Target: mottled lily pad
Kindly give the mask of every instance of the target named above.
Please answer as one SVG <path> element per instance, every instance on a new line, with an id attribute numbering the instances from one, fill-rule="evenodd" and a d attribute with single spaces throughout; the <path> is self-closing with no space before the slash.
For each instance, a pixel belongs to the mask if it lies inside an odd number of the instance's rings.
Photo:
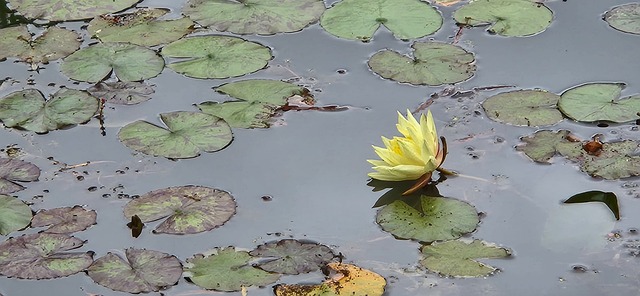
<path id="1" fill-rule="evenodd" d="M 342 0 L 331 7 L 321 16 L 321 26 L 328 32 L 341 38 L 364 41 L 369 41 L 381 25 L 385 26 L 397 39 L 413 39 L 423 37 L 435 33 L 442 25 L 443 19 L 439 12 L 426 2 L 417 0 Z"/>
<path id="2" fill-rule="evenodd" d="M 576 194 L 567 199 L 562 203 L 569 204 L 579 203 L 594 202 L 601 202 L 605 204 L 611 211 L 616 219 L 616 220 L 620 220 L 619 206 L 616 194 L 613 192 L 604 192 L 595 190 L 593 191 L 588 191 Z"/>
<path id="3" fill-rule="evenodd" d="M 509 92 L 501 93 L 491 97 L 484 101 L 482 105 L 488 117 L 496 121 L 521 126 L 536 126 L 551 125 L 560 122 L 563 118 L 562 114 L 557 108 L 557 104 L 560 97 L 556 94 L 541 90 L 520 90 Z"/>
<path id="4" fill-rule="evenodd" d="M 368 62 L 368 64 L 372 71 L 384 78 L 403 83 L 408 83 L 418 85 L 423 85 L 436 86 L 444 84 L 451 84 L 464 81 L 472 77 L 475 73 L 476 67 L 473 63 L 475 59 L 474 55 L 455 45 L 436 42 L 416 42 L 411 46 L 414 50 L 414 59 L 391 50 L 383 50 L 373 55 Z"/>
<path id="5" fill-rule="evenodd" d="M 232 101 L 222 102 L 205 102 L 198 104 L 198 108 L 204 113 L 216 116 L 222 118 L 233 128 L 269 128 L 269 120 L 276 112 L 278 106 L 258 102 Z"/>
<path id="6" fill-rule="evenodd" d="M 32 217 L 32 212 L 28 205 L 27 205 L 21 200 L 12 196 L 0 194 L 0 235 L 7 235 L 12 232 L 28 227 Z M 0 256 L 2 256 L 1 250 L 0 252 Z"/>
<path id="7" fill-rule="evenodd" d="M 101 82 L 87 89 L 90 94 L 97 98 L 104 99 L 107 103 L 128 105 L 137 104 L 149 100 L 154 92 L 153 87 L 142 82 L 119 82 Z"/>
<path id="8" fill-rule="evenodd" d="M 21 185 L 14 182 L 28 182 L 37 181 L 40 175 L 40 169 L 32 163 L 16 159 L 4 158 L 0 158 L 0 194 L 7 194 L 19 191 L 25 188 Z"/>
<path id="9" fill-rule="evenodd" d="M 274 291 L 277 296 L 301 296 L 299 295 L 328 296 L 353 295 L 360 296 L 380 296 L 384 294 L 384 289 L 386 285 L 386 281 L 383 277 L 376 273 L 351 264 L 335 263 L 336 262 L 327 264 L 327 269 L 337 274 L 336 276 L 327 279 L 324 283 L 316 285 L 287 285 L 283 284 L 274 286 Z"/>
<path id="10" fill-rule="evenodd" d="M 0 244 L 0 274 L 10 277 L 15 277 L 23 279 L 47 279 L 65 277 L 80 272 L 90 266 L 93 261 L 93 252 L 66 252 L 80 247 L 85 243 L 77 238 L 64 234 L 36 233 L 9 239 Z"/>
<path id="11" fill-rule="evenodd" d="M 15 127 L 33 131 L 37 133 L 43 133 L 72 125 L 84 123 L 90 120 L 98 109 L 99 104 L 97 99 L 82 91 L 66 88 L 62 88 L 52 95 L 52 99 L 46 100 L 41 92 L 35 89 L 27 89 L 12 93 L 0 99 L 0 120 L 8 127 Z"/>
<path id="12" fill-rule="evenodd" d="M 128 219 L 136 214 L 144 222 L 154 221 L 166 218 L 153 232 L 157 233 L 180 234 L 191 234 L 211 230 L 222 225 L 235 214 L 236 204 L 233 198 L 229 193 L 216 189 L 199 186 L 183 186 L 179 187 L 171 187 L 149 192 L 136 199 L 130 201 L 124 208 L 124 215 Z"/>
<path id="13" fill-rule="evenodd" d="M 78 50 L 81 43 L 78 39 L 79 35 L 72 31 L 56 27 L 50 27 L 39 36 L 34 39 L 28 30 L 27 25 L 12 27 L 0 29 L 0 60 L 9 57 L 17 57 L 22 61 L 35 65 L 41 63 L 47 64 L 48 62 L 65 57 Z"/>
<path id="14" fill-rule="evenodd" d="M 86 209 L 81 206 L 76 206 L 72 207 L 67 207 L 51 209 L 44 209 L 37 212 L 31 223 L 31 227 L 42 227 L 50 225 L 50 227 L 43 232 L 50 233 L 71 233 L 85 230 L 96 223 L 97 213 L 93 210 Z"/>
<path id="15" fill-rule="evenodd" d="M 256 34 L 267 35 L 285 32 L 293 32 L 301 30 L 310 24 L 317 21 L 325 10 L 324 2 L 320 0 L 259 0 L 245 1 L 221 0 L 189 0 L 183 9 L 183 13 L 201 25 L 220 31 L 231 32 L 237 34 Z"/>
<path id="16" fill-rule="evenodd" d="M 457 23 L 472 26 L 489 26 L 488 30 L 490 33 L 505 36 L 513 36 L 520 37 L 532 35 L 542 32 L 551 24 L 553 17 L 553 12 L 542 3 L 528 0 L 474 0 L 455 11 L 453 17 Z"/>
<path id="17" fill-rule="evenodd" d="M 568 159 L 578 163 L 582 171 L 594 177 L 601 177 L 605 179 L 618 179 L 636 176 L 640 176 L 640 157 L 637 153 L 640 146 L 640 142 L 632 140 L 626 140 L 617 142 L 602 143 L 602 147 L 596 155 L 592 154 L 584 149 L 585 142 L 562 142 L 557 144 L 557 151 Z"/>
<path id="18" fill-rule="evenodd" d="M 271 257 L 271 258 L 257 264 L 258 267 L 266 271 L 284 274 L 290 274 L 294 275 L 318 270 L 323 266 L 331 261 L 335 256 L 332 250 L 327 246 L 311 242 L 304 242 L 292 239 L 286 239 L 261 245 L 254 249 L 249 254 L 255 257 Z"/>
<path id="19" fill-rule="evenodd" d="M 640 95 L 636 95 L 619 99 L 621 91 L 625 88 L 625 83 L 591 83 L 578 86 L 565 91 L 561 96 L 558 105 L 561 111 L 568 117 L 577 121 L 587 122 L 600 121 L 625 122 L 640 119 Z"/>
<path id="20" fill-rule="evenodd" d="M 240 291 L 242 287 L 255 286 L 262 286 L 270 284 L 278 280 L 280 275 L 267 272 L 252 266 L 250 262 L 253 258 L 247 251 L 238 251 L 233 247 L 216 248 L 205 254 L 197 254 L 187 260 L 185 267 L 185 277 L 198 286 L 206 289 L 229 292 L 234 291 Z"/>
<path id="21" fill-rule="evenodd" d="M 130 293 L 144 293 L 158 291 L 167 287 L 176 285 L 182 273 L 182 264 L 175 256 L 158 251 L 129 248 L 125 250 L 126 259 L 110 252 L 106 255 L 98 259 L 87 269 L 87 273 L 96 283 L 116 291 L 120 291 Z"/>
<path id="22" fill-rule="evenodd" d="M 93 82 L 97 82 L 106 78 L 113 72 L 121 82 L 139 81 L 154 77 L 161 73 L 164 66 L 164 60 L 152 50 L 144 47 L 128 43 L 99 43 L 94 45 L 84 48 L 72 54 L 64 59 L 61 68 L 63 74 L 72 79 L 80 81 Z"/>
<path id="23" fill-rule="evenodd" d="M 9 0 L 10 6 L 24 16 L 30 19 L 44 19 L 52 22 L 61 21 L 67 21 L 87 19 L 104 14 L 116 12 L 123 10 L 132 6 L 139 1 L 135 0 L 111 0 L 109 1 L 95 0 L 71 1 L 67 0 Z"/>
<path id="24" fill-rule="evenodd" d="M 640 34 L 640 3 L 628 3 L 616 7 L 605 13 L 604 17 L 603 19 L 612 27 L 617 30 L 628 33 L 636 34 Z"/>
<path id="25" fill-rule="evenodd" d="M 182 39 L 169 44 L 162 49 L 162 55 L 171 58 L 178 58 L 183 60 L 170 63 L 168 67 L 179 73 L 183 74 L 189 77 L 200 78 L 216 78 L 216 79 L 240 76 L 257 71 L 265 67 L 272 58 L 271 52 L 269 48 L 257 43 L 248 41 L 241 38 L 228 36 L 197 36 Z"/>
<path id="26" fill-rule="evenodd" d="M 424 257 L 420 261 L 421 265 L 431 271 L 445 276 L 468 277 L 478 277 L 490 275 L 497 270 L 496 268 L 477 261 L 474 259 L 485 258 L 502 258 L 510 256 L 511 252 L 507 249 L 491 245 L 479 240 L 474 240 L 471 242 L 466 242 L 458 240 L 453 240 L 424 246 L 420 249 Z"/>
<path id="27" fill-rule="evenodd" d="M 566 130 L 560 130 L 555 132 L 547 130 L 541 130 L 530 136 L 520 138 L 526 144 L 518 145 L 515 149 L 523 152 L 534 161 L 542 163 L 549 163 L 549 160 L 557 153 L 557 143 L 568 142 L 567 138 L 570 134 L 570 132 Z"/>

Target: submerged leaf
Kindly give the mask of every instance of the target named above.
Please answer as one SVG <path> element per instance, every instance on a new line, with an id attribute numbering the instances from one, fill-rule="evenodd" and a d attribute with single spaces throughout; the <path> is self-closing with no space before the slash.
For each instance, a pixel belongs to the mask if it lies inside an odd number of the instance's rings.
<path id="1" fill-rule="evenodd" d="M 489 25 L 488 31 L 493 34 L 508 36 L 524 37 L 542 32 L 549 26 L 553 18 L 553 12 L 542 3 L 536 2 L 529 0 L 474 0 L 455 11 L 453 17 L 458 24 L 473 26 L 485 26 Z"/>
<path id="2" fill-rule="evenodd" d="M 21 26 L 0 29 L 0 60 L 9 57 L 18 57 L 21 61 L 33 64 L 43 63 L 46 64 L 51 61 L 66 57 L 78 49 L 81 43 L 78 39 L 79 35 L 72 31 L 56 27 L 50 27 L 39 36 L 33 39 L 26 25 Z"/>
<path id="3" fill-rule="evenodd" d="M 562 203 L 569 204 L 574 203 L 597 202 L 601 202 L 605 204 L 611 211 L 615 215 L 616 220 L 620 220 L 620 216 L 618 202 L 617 197 L 614 192 L 591 191 L 587 191 L 572 196 Z"/>
<path id="4" fill-rule="evenodd" d="M 28 205 L 21 200 L 12 196 L 0 194 L 0 235 L 7 235 L 11 232 L 27 228 L 32 218 L 32 212 Z M 1 250 L 0 252 L 0 256 L 2 256 Z"/>
<path id="5" fill-rule="evenodd" d="M 488 275 L 496 271 L 496 268 L 477 261 L 474 259 L 485 258 L 502 258 L 510 256 L 511 252 L 507 249 L 491 245 L 479 240 L 474 240 L 471 242 L 466 242 L 458 240 L 453 240 L 422 246 L 421 251 L 424 257 L 420 260 L 420 264 L 431 271 L 446 276 L 469 277 L 479 277 Z"/>
<path id="6" fill-rule="evenodd" d="M 249 254 L 255 257 L 273 257 L 257 264 L 258 267 L 266 271 L 284 274 L 290 274 L 294 275 L 318 270 L 323 266 L 331 261 L 335 256 L 330 248 L 324 245 L 310 242 L 303 242 L 292 239 L 284 239 L 279 241 L 261 245 L 254 249 Z"/>
<path id="7" fill-rule="evenodd" d="M 14 182 L 26 182 L 37 181 L 40 175 L 40 169 L 32 163 L 20 160 L 8 158 L 0 158 L 0 194 L 7 194 L 19 191 L 25 188 L 22 186 Z"/>
<path id="8" fill-rule="evenodd" d="M 79 20 L 91 18 L 100 15 L 120 11 L 132 6 L 139 0 L 111 0 L 107 1 L 99 0 L 86 0 L 80 1 L 58 0 L 8 0 L 12 8 L 18 11 L 22 15 L 30 19 L 44 19 L 51 22 Z"/>
<path id="9" fill-rule="evenodd" d="M 557 104 L 560 97 L 556 94 L 541 90 L 519 90 L 510 92 L 500 93 L 485 100 L 482 105 L 488 117 L 496 121 L 521 126 L 534 126 L 551 125 L 560 122 L 563 118 L 562 114 L 557 108 Z"/>
<path id="10" fill-rule="evenodd" d="M 602 120 L 622 123 L 640 119 L 640 95 L 637 95 L 620 99 L 620 93 L 625 87 L 625 83 L 592 83 L 582 85 L 569 89 L 562 94 L 558 104 L 561 111 L 570 118 L 577 121 L 588 122 L 592 122 Z"/>
<path id="11" fill-rule="evenodd" d="M 107 103 L 128 105 L 137 104 L 149 100 L 154 92 L 153 87 L 142 82 L 123 82 L 119 81 L 117 82 L 101 82 L 87 89 L 90 94 L 97 98 L 104 99 Z"/>
<path id="12" fill-rule="evenodd" d="M 640 3 L 628 3 L 616 7 L 605 13 L 604 17 L 603 19 L 612 27 L 617 30 L 628 33 L 636 34 L 640 34 Z"/>
<path id="13" fill-rule="evenodd" d="M 71 233 L 84 230 L 88 228 L 92 225 L 96 224 L 97 213 L 93 210 L 88 210 L 80 206 L 75 206 L 73 207 L 67 207 L 51 209 L 50 210 L 44 209 L 37 212 L 31 223 L 31 227 L 42 227 L 52 225 L 43 232 L 50 233 Z"/>

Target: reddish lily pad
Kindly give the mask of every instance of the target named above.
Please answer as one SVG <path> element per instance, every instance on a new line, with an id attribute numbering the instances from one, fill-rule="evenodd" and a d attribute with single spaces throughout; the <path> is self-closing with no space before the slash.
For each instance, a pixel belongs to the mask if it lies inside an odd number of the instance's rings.
<path id="1" fill-rule="evenodd" d="M 14 182 L 28 182 L 37 181 L 40 175 L 40 169 L 34 164 L 22 160 L 7 158 L 0 158 L 0 194 L 7 194 L 23 190 L 25 187 Z"/>
<path id="2" fill-rule="evenodd" d="M 272 257 L 256 265 L 266 271 L 284 274 L 290 274 L 294 275 L 318 270 L 323 266 L 331 261 L 335 256 L 332 250 L 327 246 L 311 242 L 304 242 L 292 239 L 286 239 L 265 244 L 259 246 L 250 252 L 250 255 L 257 257 Z"/>
<path id="3" fill-rule="evenodd" d="M 0 235 L 7 235 L 11 232 L 27 228 L 32 218 L 32 212 L 28 205 L 18 198 L 11 196 L 0 194 Z"/>
<path id="4" fill-rule="evenodd" d="M 354 265 L 334 262 L 327 264 L 327 268 L 330 272 L 335 273 L 335 276 L 329 278 L 323 283 L 316 285 L 288 285 L 284 284 L 275 286 L 274 291 L 277 296 L 342 296 L 346 295 L 363 296 L 383 296 L 386 283 L 385 278 L 374 272 L 359 267 Z"/>
<path id="5" fill-rule="evenodd" d="M 37 212 L 31 223 L 31 227 L 42 227 L 52 225 L 43 232 L 50 233 L 71 233 L 85 230 L 96 223 L 97 213 L 93 210 L 88 210 L 80 206 L 76 206 L 72 207 L 67 207 L 51 209 L 50 210 L 44 209 Z"/>

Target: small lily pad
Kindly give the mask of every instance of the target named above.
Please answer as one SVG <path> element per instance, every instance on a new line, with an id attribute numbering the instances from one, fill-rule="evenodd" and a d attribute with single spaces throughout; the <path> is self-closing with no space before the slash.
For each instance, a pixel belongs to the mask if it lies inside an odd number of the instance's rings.
<path id="1" fill-rule="evenodd" d="M 155 221 L 164 218 L 168 218 L 157 226 L 153 233 L 184 234 L 191 234 L 211 230 L 222 225 L 235 214 L 236 204 L 233 198 L 229 193 L 216 189 L 200 186 L 182 186 L 180 187 L 171 187 L 149 192 L 136 199 L 130 201 L 124 208 L 124 215 L 128 219 L 136 214 L 142 222 Z"/>
<path id="2" fill-rule="evenodd" d="M 46 100 L 41 92 L 35 89 L 27 89 L 12 93 L 0 99 L 0 120 L 8 127 L 17 127 L 39 133 L 43 133 L 72 125 L 84 123 L 90 120 L 98 109 L 99 104 L 97 99 L 82 91 L 66 88 L 62 88 L 52 95 L 52 99 Z"/>
<path id="3" fill-rule="evenodd" d="M 612 27 L 617 30 L 628 33 L 636 34 L 640 34 L 640 3 L 628 3 L 616 7 L 605 13 L 604 17 L 603 19 Z"/>
<path id="4" fill-rule="evenodd" d="M 129 248 L 125 250 L 126 259 L 110 252 L 106 255 L 98 259 L 87 269 L 87 273 L 96 283 L 116 291 L 131 293 L 144 293 L 156 291 L 175 285 L 179 280 L 182 273 L 182 264 L 175 256 L 158 251 Z"/>
<path id="5" fill-rule="evenodd" d="M 8 195 L 0 194 L 0 235 L 7 235 L 11 232 L 27 228 L 32 218 L 32 212 L 28 205 L 25 204 L 22 200 Z M 2 256 L 1 250 L 0 252 L 0 256 Z"/>
<path id="6" fill-rule="evenodd" d="M 331 261 L 335 256 L 332 250 L 327 246 L 311 242 L 303 242 L 292 239 L 286 239 L 261 245 L 254 249 L 249 254 L 255 257 L 273 257 L 257 264 L 258 267 L 266 271 L 284 274 L 289 274 L 294 275 L 318 270 L 323 266 Z"/>
<path id="7" fill-rule="evenodd" d="M 112 0 L 108 1 L 96 0 L 72 1 L 66 0 L 9 0 L 11 7 L 16 10 L 22 15 L 30 19 L 43 19 L 52 22 L 88 19 L 100 15 L 120 11 L 130 7 L 137 3 L 137 0 Z"/>
<path id="8" fill-rule="evenodd" d="M 72 79 L 80 81 L 93 82 L 97 82 L 106 78 L 113 72 L 121 82 L 140 81 L 154 77 L 161 73 L 164 67 L 164 60 L 152 50 L 144 47 L 128 43 L 99 43 L 94 45 L 84 48 L 72 54 L 64 59 L 61 68 L 63 74 Z"/>
<path id="9" fill-rule="evenodd" d="M 153 87 L 142 82 L 119 82 L 101 82 L 91 87 L 87 90 L 91 95 L 97 98 L 104 99 L 107 103 L 128 105 L 137 104 L 149 100 L 154 92 Z"/>
<path id="10" fill-rule="evenodd" d="M 229 292 L 234 291 L 240 291 L 242 287 L 255 286 L 262 286 L 270 284 L 278 280 L 280 275 L 267 272 L 252 266 L 250 262 L 253 258 L 247 251 L 238 251 L 233 247 L 216 248 L 205 254 L 197 254 L 187 260 L 185 267 L 185 277 L 198 286 L 206 289 Z"/>
<path id="11" fill-rule="evenodd" d="M 56 27 L 50 27 L 39 36 L 33 39 L 26 25 L 21 26 L 0 29 L 0 60 L 9 57 L 17 57 L 22 61 L 34 65 L 40 63 L 46 64 L 50 62 L 67 56 L 76 51 L 80 46 L 79 35 L 72 31 Z"/>
<path id="12" fill-rule="evenodd" d="M 171 58 L 179 58 L 184 60 L 174 62 L 169 64 L 168 67 L 179 73 L 183 74 L 189 77 L 200 78 L 214 78 L 219 79 L 240 76 L 257 71 L 265 67 L 272 58 L 270 49 L 260 44 L 248 41 L 241 38 L 228 36 L 197 36 L 182 39 L 169 44 L 162 49 L 162 55 Z"/>
<path id="13" fill-rule="evenodd" d="M 457 239 L 463 235 L 472 232 L 476 227 L 479 222 L 478 214 L 473 206 L 465 202 L 445 197 L 439 197 L 421 196 L 421 212 L 400 200 L 395 201 L 379 210 L 376 217 L 376 222 L 381 226 L 383 230 L 388 232 L 399 238 L 407 239 L 411 239 L 423 242 L 428 242 Z"/>
<path id="14" fill-rule="evenodd" d="M 455 11 L 453 15 L 456 22 L 460 24 L 472 26 L 485 26 L 489 25 L 488 31 L 491 33 L 509 37 L 513 36 L 520 37 L 532 35 L 542 32 L 551 24 L 553 17 L 553 12 L 542 3 L 528 0 L 474 0 Z"/>
<path id="15" fill-rule="evenodd" d="M 561 111 L 568 117 L 577 121 L 586 122 L 591 122 L 603 120 L 621 123 L 630 121 L 640 119 L 640 95 L 636 95 L 619 99 L 621 91 L 625 88 L 625 83 L 591 83 L 582 85 L 569 89 L 562 94 L 558 104 Z"/>
<path id="16" fill-rule="evenodd" d="M 468 277 L 478 277 L 490 275 L 497 270 L 496 268 L 477 261 L 474 259 L 483 258 L 502 258 L 509 257 L 511 253 L 508 249 L 490 245 L 480 240 L 474 240 L 471 242 L 466 242 L 458 240 L 453 240 L 424 246 L 420 249 L 424 257 L 420 260 L 420 264 L 431 271 L 445 276 Z"/>
<path id="17" fill-rule="evenodd" d="M 640 176 L 640 157 L 636 152 L 640 146 L 640 142 L 632 140 L 626 140 L 617 142 L 602 143 L 602 147 L 597 155 L 593 155 L 584 149 L 585 142 L 562 142 L 557 145 L 558 152 L 570 160 L 578 163 L 582 171 L 594 177 L 601 177 L 609 180 Z"/>
<path id="18" fill-rule="evenodd" d="M 21 185 L 14 182 L 28 182 L 37 181 L 40 175 L 40 169 L 35 165 L 29 162 L 8 158 L 0 158 L 0 194 L 7 194 L 19 191 L 25 188 Z"/>
<path id="19" fill-rule="evenodd" d="M 558 143 L 568 142 L 567 138 L 570 134 L 570 132 L 566 130 L 560 130 L 555 132 L 547 130 L 541 130 L 530 136 L 520 138 L 526 144 L 518 145 L 515 150 L 524 152 L 528 157 L 537 162 L 544 163 L 549 163 L 549 160 L 556 154 Z"/>
<path id="20" fill-rule="evenodd" d="M 562 114 L 557 108 L 557 104 L 560 97 L 556 94 L 541 90 L 519 90 L 510 92 L 500 93 L 485 100 L 482 105 L 488 117 L 496 121 L 521 126 L 536 126 L 551 125 L 560 122 L 563 118 Z"/>
<path id="21" fill-rule="evenodd" d="M 611 211 L 615 215 L 616 220 L 620 220 L 620 216 L 618 202 L 616 194 L 613 192 L 591 191 L 587 191 L 572 196 L 562 203 L 569 204 L 576 203 L 597 202 L 601 202 L 605 204 Z"/>
<path id="22" fill-rule="evenodd" d="M 183 9 L 183 13 L 201 25 L 212 29 L 239 34 L 254 34 L 269 35 L 279 33 L 299 31 L 310 24 L 316 22 L 325 10 L 324 2 L 320 0 L 256 0 L 240 2 L 229 0 L 189 0 Z"/>
<path id="23" fill-rule="evenodd" d="M 67 207 L 51 209 L 50 210 L 44 209 L 37 212 L 31 223 L 31 227 L 42 227 L 52 225 L 43 232 L 50 233 L 71 233 L 85 230 L 96 223 L 97 213 L 93 210 L 88 210 L 80 206 L 76 206 L 72 207 Z"/>
<path id="24" fill-rule="evenodd" d="M 65 252 L 81 247 L 85 242 L 75 237 L 64 234 L 36 233 L 9 239 L 0 244 L 0 274 L 10 277 L 15 277 L 23 279 L 47 279 L 65 277 L 80 272 L 90 266 L 93 261 L 93 252 Z"/>
<path id="25" fill-rule="evenodd" d="M 375 54 L 369 59 L 368 64 L 372 71 L 384 78 L 403 83 L 408 83 L 416 85 L 423 85 L 436 86 L 444 84 L 451 84 L 464 81 L 472 77 L 475 73 L 476 67 L 473 63 L 475 59 L 474 55 L 457 46 L 438 42 L 416 42 L 411 45 L 414 50 L 414 59 L 391 50 L 384 50 Z"/>
<path id="26" fill-rule="evenodd" d="M 434 33 L 442 26 L 443 18 L 437 10 L 424 1 L 412 0 L 342 0 L 331 7 L 321 16 L 321 26 L 328 32 L 338 37 L 347 39 L 358 40 L 366 42 L 370 40 L 381 25 L 385 26 L 398 39 L 413 39 L 423 37 Z"/>

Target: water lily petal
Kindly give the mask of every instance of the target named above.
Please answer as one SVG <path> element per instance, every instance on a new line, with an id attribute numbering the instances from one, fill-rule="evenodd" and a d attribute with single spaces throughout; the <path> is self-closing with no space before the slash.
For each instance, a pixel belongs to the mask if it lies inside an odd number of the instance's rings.
<path id="1" fill-rule="evenodd" d="M 405 138 L 419 142 L 424 140 L 420 125 L 417 121 L 413 116 L 409 110 L 407 110 L 407 116 L 405 119 L 399 111 L 398 114 L 398 123 L 396 126 L 399 132 L 403 134 Z"/>
<path id="2" fill-rule="evenodd" d="M 425 168 L 421 166 L 409 165 L 399 165 L 394 167 L 386 166 L 377 166 L 372 168 L 378 172 L 373 172 L 368 174 L 369 177 L 379 180 L 384 181 L 393 181 L 412 180 L 417 179 L 421 176 L 426 173 Z"/>
<path id="3" fill-rule="evenodd" d="M 436 130 L 435 123 L 431 113 L 429 109 L 426 116 L 422 115 L 420 125 L 423 136 L 428 146 L 430 152 L 434 155 L 436 154 L 439 139 Z"/>

